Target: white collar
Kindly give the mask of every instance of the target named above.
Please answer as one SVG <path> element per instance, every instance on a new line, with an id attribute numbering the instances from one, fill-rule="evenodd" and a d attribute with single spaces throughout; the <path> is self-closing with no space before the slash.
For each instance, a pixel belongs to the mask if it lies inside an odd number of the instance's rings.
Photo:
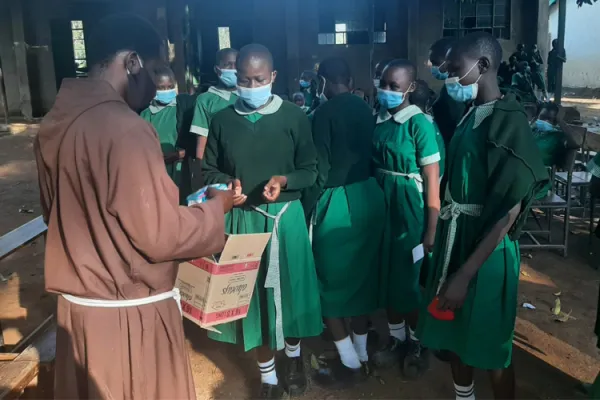
<path id="1" fill-rule="evenodd" d="M 385 122 L 393 117 L 394 121 L 400 124 L 403 124 L 408 121 L 412 117 L 423 113 L 420 108 L 415 105 L 411 105 L 399 111 L 392 116 L 386 109 L 384 112 L 380 112 L 377 118 L 377 124 Z"/>
<path id="2" fill-rule="evenodd" d="M 237 96 L 238 95 L 234 91 L 230 91 L 222 89 L 219 88 L 215 86 L 210 86 L 207 92 L 210 93 L 214 94 L 218 96 L 227 101 L 229 101 L 231 97 L 231 95 L 233 95 Z"/>
<path id="3" fill-rule="evenodd" d="M 475 121 L 473 125 L 473 129 L 475 129 L 488 117 L 492 114 L 496 103 L 499 100 L 494 100 L 487 103 L 482 104 L 478 106 L 473 105 L 467 113 L 463 117 L 459 123 L 458 126 L 462 125 L 463 122 L 467 120 L 468 116 L 473 112 L 475 113 Z"/>
<path id="4" fill-rule="evenodd" d="M 176 107 L 177 103 L 175 98 L 174 100 L 167 105 L 163 105 L 158 103 L 154 100 L 152 100 L 152 101 L 148 108 L 152 114 L 155 114 L 163 110 L 164 108 L 169 107 Z"/>
<path id="5" fill-rule="evenodd" d="M 284 101 L 277 95 L 273 95 L 267 105 L 262 108 L 258 109 L 252 109 L 245 104 L 241 98 L 240 98 L 235 102 L 234 107 L 235 111 L 240 115 L 250 115 L 256 113 L 263 115 L 267 115 L 276 113 L 281 107 Z"/>

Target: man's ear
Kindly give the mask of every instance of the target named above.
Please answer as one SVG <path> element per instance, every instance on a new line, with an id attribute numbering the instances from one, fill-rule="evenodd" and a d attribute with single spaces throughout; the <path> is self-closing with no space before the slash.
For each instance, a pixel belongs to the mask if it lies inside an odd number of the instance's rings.
<path id="1" fill-rule="evenodd" d="M 139 55 L 135 52 L 131 52 L 126 55 L 125 54 L 124 61 L 125 67 L 128 72 L 135 75 L 136 74 L 140 72 L 140 71 L 143 67 L 140 60 Z"/>
<path id="2" fill-rule="evenodd" d="M 271 81 L 272 85 L 276 80 L 277 75 L 277 71 L 275 69 L 272 73 L 272 83 Z"/>
<path id="3" fill-rule="evenodd" d="M 480 58 L 478 64 L 480 69 L 480 73 L 482 74 L 486 73 L 490 68 L 491 70 L 491 62 L 488 57 L 484 57 L 486 56 Z"/>
<path id="4" fill-rule="evenodd" d="M 217 76 L 220 76 L 221 74 L 221 72 L 218 66 L 215 65 L 214 67 L 214 71 Z"/>

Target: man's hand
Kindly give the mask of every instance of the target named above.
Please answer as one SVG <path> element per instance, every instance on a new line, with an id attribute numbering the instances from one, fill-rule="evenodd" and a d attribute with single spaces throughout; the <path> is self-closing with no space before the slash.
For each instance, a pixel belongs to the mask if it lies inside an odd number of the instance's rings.
<path id="1" fill-rule="evenodd" d="M 228 189 L 233 191 L 234 195 L 233 196 L 233 206 L 235 207 L 239 207 L 243 205 L 246 201 L 247 200 L 247 196 L 243 194 L 241 183 L 242 182 L 238 179 L 234 179 L 228 183 Z"/>
<path id="2" fill-rule="evenodd" d="M 284 189 L 287 185 L 287 178 L 284 176 L 273 176 L 265 186 L 264 188 L 263 195 L 264 199 L 268 202 L 275 202 L 279 197 L 282 189 Z"/>
<path id="3" fill-rule="evenodd" d="M 233 207 L 234 192 L 230 190 L 224 191 L 209 187 L 206 193 L 207 199 L 212 200 L 217 200 L 221 202 L 225 214 L 229 212 Z"/>

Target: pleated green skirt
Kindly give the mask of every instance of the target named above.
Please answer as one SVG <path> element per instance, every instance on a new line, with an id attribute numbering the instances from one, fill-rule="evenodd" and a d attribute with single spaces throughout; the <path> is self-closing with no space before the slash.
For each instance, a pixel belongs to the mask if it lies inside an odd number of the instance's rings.
<path id="1" fill-rule="evenodd" d="M 443 253 L 434 254 L 429 267 L 427 289 L 422 310 L 419 319 L 417 334 L 424 346 L 437 350 L 448 350 L 458 355 L 464 364 L 480 369 L 501 369 L 510 365 L 512 357 L 512 343 L 517 310 L 517 298 L 520 263 L 520 253 L 517 241 L 512 241 L 506 236 L 480 269 L 476 277 L 472 279 L 465 302 L 461 308 L 455 311 L 455 319 L 451 321 L 441 321 L 436 319 L 425 309 L 435 296 L 440 278 Z M 445 220 L 437 226 L 439 231 L 436 240 L 444 240 L 445 228 L 440 229 L 440 225 L 447 225 Z M 457 237 L 456 247 L 460 246 L 461 238 Z M 457 270 L 451 265 L 449 270 Z M 446 282 L 452 280 L 451 275 Z"/>
<path id="2" fill-rule="evenodd" d="M 303 209 L 299 201 L 293 201 L 282 216 L 279 225 L 279 259 L 283 331 L 285 337 L 298 338 L 317 336 L 322 332 L 321 308 L 318 293 L 318 285 L 313 255 L 309 240 Z M 272 349 L 276 349 L 276 332 L 275 327 L 276 315 L 273 288 L 264 288 L 271 242 L 263 255 L 255 288 L 247 317 L 241 320 L 215 326 L 221 333 L 209 332 L 209 337 L 215 340 L 231 343 L 243 342 L 245 351 L 264 345 L 269 345 Z M 236 234 L 266 233 L 273 231 L 274 220 L 263 215 L 255 210 L 235 208 L 225 218 L 226 232 Z M 260 205 L 261 209 L 274 216 L 280 212 L 286 203 Z"/>
<path id="3" fill-rule="evenodd" d="M 315 224 L 313 231 L 313 248 L 320 289 L 322 311 L 323 317 L 339 318 L 366 315 L 377 309 L 377 304 L 381 241 L 383 232 L 385 213 L 385 203 L 382 190 L 374 179 L 341 187 L 326 189 L 321 196 L 316 207 Z"/>

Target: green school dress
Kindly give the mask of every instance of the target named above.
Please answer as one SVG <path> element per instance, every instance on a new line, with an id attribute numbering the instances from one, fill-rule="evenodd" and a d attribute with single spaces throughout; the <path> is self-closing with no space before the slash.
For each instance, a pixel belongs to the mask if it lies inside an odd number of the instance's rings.
<path id="1" fill-rule="evenodd" d="M 428 114 L 424 114 L 427 119 L 432 123 L 436 133 L 436 140 L 440 156 L 439 166 L 440 180 L 443 176 L 445 171 L 446 153 L 446 146 L 444 142 L 443 136 L 442 136 L 440 131 L 432 116 Z"/>
<path id="2" fill-rule="evenodd" d="M 600 178 L 600 153 L 598 153 L 588 162 L 587 167 L 587 171 L 597 178 Z"/>
<path id="3" fill-rule="evenodd" d="M 512 80 L 511 87 L 521 98 L 524 103 L 535 103 L 537 100 L 534 93 L 533 85 L 530 78 L 527 74 L 523 74 L 518 72 L 513 75 Z"/>
<path id="4" fill-rule="evenodd" d="M 211 122 L 204 161 L 203 173 L 207 184 L 226 183 L 236 178 L 241 181 L 243 192 L 249 197 L 243 207 L 233 209 L 226 217 L 226 231 L 233 234 L 256 233 L 274 233 L 263 256 L 258 277 L 247 317 L 241 320 L 216 326 L 221 333 L 209 332 L 209 337 L 215 340 L 232 343 L 243 342 L 246 352 L 263 344 L 275 349 L 283 349 L 285 337 L 299 338 L 319 335 L 322 330 L 321 308 L 318 293 L 318 284 L 312 252 L 302 206 L 300 202 L 301 191 L 313 185 L 317 177 L 316 156 L 308 118 L 294 103 L 284 102 L 278 96 L 273 96 L 269 104 L 261 110 L 249 110 L 241 100 L 217 113 Z M 275 203 L 266 204 L 262 197 L 263 188 L 270 178 L 277 175 L 287 176 L 287 186 Z"/>
<path id="5" fill-rule="evenodd" d="M 176 102 L 175 100 L 166 106 L 160 105 L 154 101 L 147 109 L 143 110 L 140 116 L 151 124 L 157 132 L 163 154 L 171 153 L 177 150 L 178 133 L 177 130 L 177 111 Z M 182 178 L 182 163 L 180 161 L 166 165 L 167 172 L 181 191 Z"/>
<path id="6" fill-rule="evenodd" d="M 303 200 L 305 210 L 313 212 L 311 221 L 313 232 L 312 244 L 320 287 L 322 313 L 324 317 L 341 318 L 365 315 L 374 312 L 377 308 L 379 286 L 377 269 L 380 262 L 380 248 L 385 220 L 385 202 L 382 190 L 371 175 L 371 148 L 375 125 L 371 109 L 364 101 L 350 93 L 334 96 L 315 111 L 312 121 L 314 142 L 317 150 L 319 174 L 315 185 L 304 193 Z"/>
<path id="7" fill-rule="evenodd" d="M 422 261 L 413 262 L 412 250 L 422 242 L 424 233 L 426 213 L 423 192 L 423 181 L 420 168 L 440 161 L 440 155 L 436 140 L 436 129 L 417 106 L 411 105 L 392 116 L 388 113 L 378 116 L 373 142 L 373 165 L 375 169 L 375 176 L 384 193 L 387 205 L 387 214 L 382 249 L 382 262 L 380 270 L 380 307 L 390 307 L 398 313 L 408 313 L 418 308 L 421 302 L 421 292 L 419 286 L 419 278 Z"/>
<path id="8" fill-rule="evenodd" d="M 237 94 L 234 92 L 218 88 L 213 86 L 208 89 L 208 91 L 198 96 L 196 100 L 196 104 L 191 128 L 191 132 L 197 135 L 206 137 L 208 134 L 211 121 L 215 114 L 230 105 L 234 104 L 238 98 Z"/>
<path id="9" fill-rule="evenodd" d="M 448 186 L 439 219 L 433 256 L 429 268 L 423 310 L 420 315 L 417 334 L 424 346 L 438 350 L 448 350 L 458 355 L 465 364 L 482 369 L 501 369 L 511 364 L 512 342 L 516 315 L 520 260 L 518 238 L 534 197 L 548 180 L 548 175 L 533 139 L 525 112 L 511 93 L 500 100 L 471 108 L 459 125 L 448 152 Z M 441 321 L 434 318 L 425 308 L 437 294 L 443 284 L 451 280 L 453 275 L 475 250 L 480 241 L 515 205 L 521 203 L 521 211 L 514 225 L 483 265 L 470 283 L 467 296 L 462 308 L 456 310 L 454 321 Z"/>
<path id="10" fill-rule="evenodd" d="M 566 150 L 566 138 L 564 133 L 558 129 L 555 129 L 551 131 L 544 131 L 537 129 L 534 124 L 532 127 L 532 133 L 536 144 L 540 152 L 544 165 L 550 169 L 560 161 Z M 549 181 L 536 197 L 536 199 L 541 199 L 547 196 L 549 191 L 552 189 L 552 182 Z"/>

